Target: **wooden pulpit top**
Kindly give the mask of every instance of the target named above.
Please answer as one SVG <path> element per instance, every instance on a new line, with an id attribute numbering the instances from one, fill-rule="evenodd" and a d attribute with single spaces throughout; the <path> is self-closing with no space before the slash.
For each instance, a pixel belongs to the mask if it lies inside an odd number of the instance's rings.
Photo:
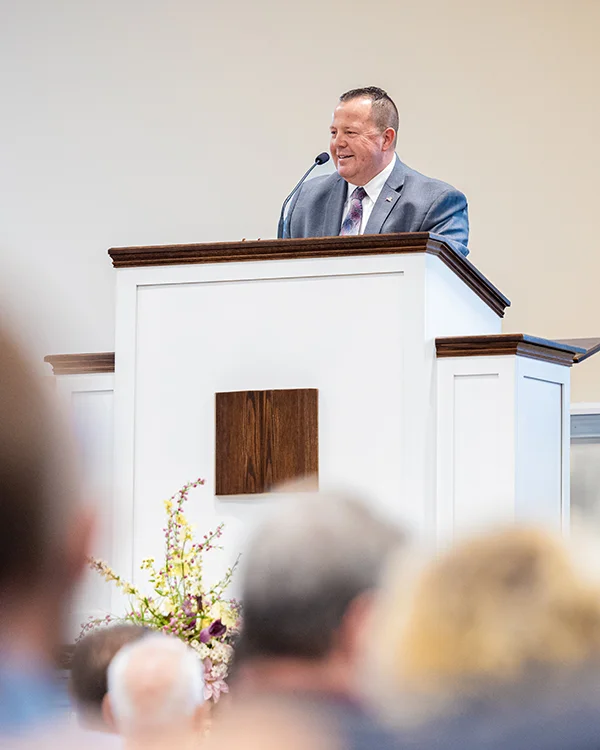
<path id="1" fill-rule="evenodd" d="M 122 268 L 252 261 L 270 261 L 294 258 L 301 259 L 394 254 L 427 253 L 436 256 L 502 318 L 510 302 L 468 259 L 441 240 L 426 232 L 335 237 L 290 239 L 276 239 L 230 242 L 110 248 L 108 252 L 116 269 Z"/>

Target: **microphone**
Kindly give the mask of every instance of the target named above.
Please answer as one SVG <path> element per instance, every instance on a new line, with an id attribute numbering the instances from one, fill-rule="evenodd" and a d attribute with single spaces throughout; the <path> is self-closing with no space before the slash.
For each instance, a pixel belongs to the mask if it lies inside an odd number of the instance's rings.
<path id="1" fill-rule="evenodd" d="M 287 205 L 291 199 L 300 188 L 308 176 L 316 166 L 321 165 L 329 161 L 330 157 L 327 152 L 321 152 L 315 159 L 312 165 L 303 176 L 285 200 L 282 206 L 278 227 L 278 231 L 277 235 L 278 239 L 283 238 L 285 221 L 284 216 Z"/>

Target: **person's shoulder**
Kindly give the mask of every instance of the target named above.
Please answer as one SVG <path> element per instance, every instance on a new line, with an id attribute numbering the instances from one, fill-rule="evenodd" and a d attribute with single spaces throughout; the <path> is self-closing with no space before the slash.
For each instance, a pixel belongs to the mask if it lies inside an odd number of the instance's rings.
<path id="1" fill-rule="evenodd" d="M 316 177 L 306 181 L 300 191 L 300 197 L 303 199 L 315 198 L 327 193 L 341 178 L 337 172 L 333 172 L 333 173 Z"/>
<path id="2" fill-rule="evenodd" d="M 404 174 L 405 183 L 410 184 L 413 188 L 427 193 L 432 196 L 439 197 L 443 195 L 459 197 L 464 198 L 464 194 L 452 185 L 442 180 L 428 176 L 410 167 L 399 160 L 398 162 L 403 170 Z"/>

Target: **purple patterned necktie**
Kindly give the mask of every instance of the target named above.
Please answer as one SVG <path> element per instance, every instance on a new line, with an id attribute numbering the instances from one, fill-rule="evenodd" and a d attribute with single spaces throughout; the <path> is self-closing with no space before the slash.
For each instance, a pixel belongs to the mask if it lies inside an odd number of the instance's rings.
<path id="1" fill-rule="evenodd" d="M 362 201 L 368 195 L 363 187 L 356 187 L 351 196 L 349 209 L 346 217 L 342 224 L 341 228 L 340 235 L 358 235 L 360 230 L 363 214 L 363 208 Z"/>

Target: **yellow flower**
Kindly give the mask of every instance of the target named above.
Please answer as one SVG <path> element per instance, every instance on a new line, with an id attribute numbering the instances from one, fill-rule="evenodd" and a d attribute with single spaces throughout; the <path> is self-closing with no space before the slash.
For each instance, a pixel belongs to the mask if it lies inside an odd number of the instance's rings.
<path id="1" fill-rule="evenodd" d="M 170 615 L 176 608 L 172 602 L 169 598 L 164 598 L 160 603 L 158 608 L 161 613 L 166 616 Z"/>
<path id="2" fill-rule="evenodd" d="M 178 576 L 182 577 L 187 575 L 190 571 L 190 567 L 187 562 L 183 562 L 178 561 L 171 563 L 171 570 L 169 571 L 171 575 Z"/>
<path id="3" fill-rule="evenodd" d="M 121 588 L 124 594 L 129 595 L 135 595 L 137 594 L 137 590 L 129 583 L 125 581 L 121 581 Z"/>
<path id="4" fill-rule="evenodd" d="M 202 618 L 198 618 L 197 623 L 197 629 L 200 630 L 209 627 L 213 622 L 215 618 L 211 616 L 203 616 Z"/>
<path id="5" fill-rule="evenodd" d="M 229 628 L 234 626 L 237 622 L 237 618 L 232 611 L 231 607 L 223 602 L 215 602 L 210 609 L 210 615 L 213 620 L 220 619 L 223 624 Z"/>
<path id="6" fill-rule="evenodd" d="M 188 586 L 188 591 L 191 596 L 200 596 L 202 593 L 201 580 L 198 578 L 192 578 Z"/>

